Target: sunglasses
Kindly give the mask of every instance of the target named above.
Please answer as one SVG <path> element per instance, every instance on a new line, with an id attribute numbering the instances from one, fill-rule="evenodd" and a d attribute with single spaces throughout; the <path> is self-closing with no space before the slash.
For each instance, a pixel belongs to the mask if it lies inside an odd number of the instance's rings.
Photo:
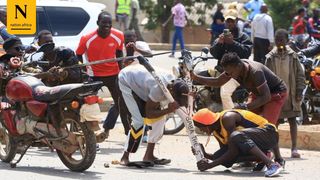
<path id="1" fill-rule="evenodd" d="M 15 50 L 20 52 L 21 51 L 25 50 L 24 49 L 22 46 L 21 46 L 14 47 Z"/>

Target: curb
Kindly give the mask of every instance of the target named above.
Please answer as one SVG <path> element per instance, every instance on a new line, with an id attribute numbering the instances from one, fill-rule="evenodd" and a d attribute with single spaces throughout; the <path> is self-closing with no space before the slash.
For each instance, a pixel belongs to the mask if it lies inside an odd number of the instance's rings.
<path id="1" fill-rule="evenodd" d="M 152 51 L 153 50 L 171 50 L 172 46 L 172 44 L 166 43 L 148 43 Z M 207 44 L 185 44 L 185 48 L 192 51 L 201 51 L 201 49 L 205 47 L 209 47 L 211 45 Z M 180 44 L 177 44 L 176 49 L 179 50 L 180 48 Z"/>
<path id="2" fill-rule="evenodd" d="M 319 142 L 320 136 L 320 125 L 299 125 L 298 127 L 297 144 L 297 148 L 303 150 L 320 150 L 320 140 Z M 278 130 L 279 132 L 279 143 L 280 147 L 285 148 L 291 148 L 291 142 L 290 129 L 289 125 L 281 125 Z"/>

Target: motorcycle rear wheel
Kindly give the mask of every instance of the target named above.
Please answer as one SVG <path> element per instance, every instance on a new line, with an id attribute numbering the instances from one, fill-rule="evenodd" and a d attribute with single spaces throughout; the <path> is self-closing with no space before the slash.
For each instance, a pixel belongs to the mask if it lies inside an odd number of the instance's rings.
<path id="1" fill-rule="evenodd" d="M 65 119 L 65 120 L 67 127 L 71 134 L 73 132 L 76 134 L 79 145 L 79 149 L 75 152 L 74 153 L 69 155 L 59 150 L 56 150 L 58 155 L 60 159 L 66 167 L 67 167 L 72 171 L 78 172 L 82 172 L 88 169 L 93 163 L 95 159 L 96 155 L 96 138 L 93 131 L 85 124 L 87 123 L 82 123 L 71 118 L 69 118 Z"/>
<path id="2" fill-rule="evenodd" d="M 10 136 L 8 131 L 3 127 L 1 123 L 0 124 L 0 158 L 3 162 L 7 163 L 11 162 L 14 158 L 17 152 L 17 142 L 16 144 L 12 136 Z"/>

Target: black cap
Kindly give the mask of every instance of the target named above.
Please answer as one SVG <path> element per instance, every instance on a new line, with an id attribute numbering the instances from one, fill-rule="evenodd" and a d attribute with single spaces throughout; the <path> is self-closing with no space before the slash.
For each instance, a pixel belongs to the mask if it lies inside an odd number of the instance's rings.
<path id="1" fill-rule="evenodd" d="M 22 45 L 22 43 L 20 39 L 21 38 L 15 37 L 11 37 L 6 40 L 5 41 L 3 45 L 3 49 L 6 51 L 15 45 L 20 44 L 18 45 Z"/>
<path id="2" fill-rule="evenodd" d="M 187 94 L 189 93 L 189 88 L 187 84 L 184 80 L 180 79 L 177 79 L 173 81 L 173 96 L 176 102 L 178 102 L 180 106 L 188 106 L 188 98 Z"/>

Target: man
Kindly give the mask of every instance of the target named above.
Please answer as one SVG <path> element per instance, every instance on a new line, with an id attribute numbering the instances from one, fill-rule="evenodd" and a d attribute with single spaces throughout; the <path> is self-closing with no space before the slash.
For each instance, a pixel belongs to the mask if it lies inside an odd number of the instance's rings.
<path id="1" fill-rule="evenodd" d="M 256 15 L 253 20 L 251 24 L 252 30 L 253 47 L 254 51 L 254 61 L 260 62 L 260 63 L 264 64 L 265 60 L 265 55 L 272 49 L 274 42 L 274 33 L 273 22 L 271 16 L 267 14 L 268 12 L 268 8 L 266 4 L 261 5 L 261 13 Z"/>
<path id="2" fill-rule="evenodd" d="M 224 111 L 217 113 L 212 112 L 207 109 L 201 109 L 193 115 L 194 124 L 209 135 L 213 134 L 219 143 L 221 148 L 213 154 L 207 154 L 202 146 L 206 159 L 212 160 L 211 162 L 201 161 L 197 163 L 199 170 L 203 171 L 219 165 L 222 165 L 228 168 L 237 162 L 252 161 L 253 159 L 248 155 L 253 155 L 255 159 L 263 162 L 267 166 L 267 170 L 264 176 L 271 177 L 278 175 L 282 169 L 278 162 L 273 162 L 265 153 L 269 150 L 275 147 L 278 143 L 279 135 L 275 126 L 262 117 L 249 111 L 237 109 Z"/>
<path id="3" fill-rule="evenodd" d="M 226 13 L 225 20 L 226 18 L 225 24 L 226 28 L 232 33 L 221 34 L 218 39 L 214 42 L 212 47 L 210 48 L 210 52 L 212 56 L 218 60 L 218 64 L 216 68 L 219 72 L 223 72 L 220 63 L 221 59 L 225 53 L 231 52 L 235 52 L 242 59 L 248 59 L 251 54 L 252 43 L 249 36 L 239 31 L 239 29 L 237 26 L 238 17 L 238 12 L 233 9 L 229 9 Z M 223 86 L 221 88 L 220 94 L 224 110 L 228 109 L 232 109 L 234 106 L 232 99 L 232 94 L 239 85 L 235 80 L 231 79 L 230 81 Z"/>
<path id="4" fill-rule="evenodd" d="M 142 139 L 144 130 L 144 124 L 151 125 L 151 130 L 148 134 L 147 147 L 146 152 L 143 158 L 143 161 L 150 161 L 156 164 L 166 165 L 172 161 L 168 159 L 159 159 L 153 155 L 155 145 L 161 138 L 163 134 L 165 121 L 166 121 L 165 115 L 173 112 L 180 106 L 186 106 L 187 102 L 188 86 L 183 80 L 173 80 L 174 78 L 172 75 L 165 72 L 158 73 L 160 77 L 163 81 L 176 101 L 177 102 L 169 103 L 161 89 L 158 85 L 156 81 L 146 69 L 146 68 L 135 61 L 134 62 L 120 71 L 119 76 L 119 86 L 132 121 L 131 125 L 131 129 L 128 135 L 127 141 L 123 155 L 121 159 L 121 164 L 126 165 L 130 162 L 128 154 L 136 152 Z M 125 62 L 127 66 L 129 62 Z"/>
<path id="5" fill-rule="evenodd" d="M 260 9 L 262 5 L 265 2 L 262 0 L 252 0 L 248 1 L 248 2 L 244 4 L 244 9 L 249 13 L 251 13 L 248 16 L 248 20 L 251 21 L 252 21 L 255 16 L 260 13 Z"/>
<path id="6" fill-rule="evenodd" d="M 131 20 L 129 26 L 129 30 L 134 30 L 138 40 L 140 41 L 144 41 L 140 31 L 139 26 L 137 15 L 140 10 L 140 8 L 138 0 L 132 0 L 131 3 Z"/>
<path id="7" fill-rule="evenodd" d="M 174 53 L 175 54 L 177 40 L 179 40 L 181 50 L 185 48 L 184 45 L 183 28 L 185 27 L 187 20 L 188 22 L 187 14 L 186 10 L 184 6 L 181 2 L 181 0 L 175 0 L 174 2 L 175 6 L 171 9 L 172 14 L 171 15 L 163 25 L 164 26 L 166 26 L 169 21 L 173 18 L 173 22 L 175 27 L 175 30 L 172 43 L 172 52 L 169 57 L 174 57 Z"/>
<path id="8" fill-rule="evenodd" d="M 217 10 L 213 16 L 212 17 L 213 21 L 211 27 L 211 36 L 210 45 L 212 45 L 215 39 L 222 33 L 225 26 L 224 23 L 225 18 L 224 17 L 221 11 L 224 9 L 223 5 L 220 1 L 217 5 Z"/>
<path id="9" fill-rule="evenodd" d="M 319 17 L 320 13 L 320 9 L 316 8 L 318 9 L 314 9 L 313 12 L 313 17 L 310 17 L 308 21 L 310 25 L 310 28 L 314 29 L 317 32 L 311 33 L 311 36 L 318 40 L 320 40 L 320 21 Z"/>
<path id="10" fill-rule="evenodd" d="M 235 53 L 226 53 L 222 59 L 221 64 L 224 70 L 224 71 L 220 76 L 216 78 L 208 77 L 204 77 L 191 73 L 192 79 L 202 84 L 214 87 L 219 87 L 228 82 L 232 78 L 236 80 L 242 87 L 246 88 L 249 93 L 250 93 L 248 101 L 249 102 L 238 105 L 238 108 L 247 109 L 256 113 L 260 115 L 266 119 L 272 124 L 276 125 L 283 105 L 287 96 L 287 88 L 284 82 L 269 69 L 264 65 L 260 63 L 254 61 L 244 60 L 240 60 L 239 56 Z M 274 152 L 279 159 L 276 161 L 281 164 L 285 161 L 281 158 L 280 152 L 278 147 L 274 147 Z"/>
<path id="11" fill-rule="evenodd" d="M 65 69 L 64 71 L 63 67 L 67 67 L 70 66 L 75 65 L 79 63 L 77 58 L 75 54 L 71 49 L 64 47 L 56 47 L 51 51 L 44 52 L 44 55 L 43 60 L 49 62 L 49 65 L 45 66 L 42 66 L 44 72 L 48 71 L 49 69 L 54 68 L 58 71 L 60 76 L 45 80 L 45 84 L 51 86 L 55 86 L 63 84 L 84 82 L 85 76 L 82 72 L 80 68 L 73 68 Z M 52 33 L 47 30 L 43 30 L 38 33 L 38 34 L 36 38 L 37 39 L 37 43 L 40 47 L 44 44 L 50 43 L 54 43 L 53 40 Z M 56 68 L 58 67 L 62 67 L 63 68 Z"/>
<path id="12" fill-rule="evenodd" d="M 79 60 L 82 62 L 82 55 L 85 54 L 89 62 L 91 62 L 123 56 L 123 52 L 122 51 L 123 47 L 124 37 L 122 32 L 113 28 L 112 27 L 112 19 L 110 13 L 103 11 L 99 14 L 97 24 L 99 28 L 81 38 L 79 45 L 76 51 Z M 118 102 L 119 92 L 117 80 L 117 77 L 120 70 L 117 62 L 108 62 L 110 63 L 96 64 L 98 65 L 87 66 L 87 72 L 90 77 L 95 81 L 102 81 L 104 85 L 108 88 L 114 101 L 115 105 L 111 107 L 109 111 L 113 111 L 114 107 L 118 112 Z M 114 122 L 117 120 L 117 115 L 115 118 L 110 112 L 110 117 L 109 113 L 105 121 L 109 121 Z M 109 127 L 104 127 L 107 135 L 109 134 Z"/>
<path id="13" fill-rule="evenodd" d="M 131 0 L 116 0 L 115 8 L 116 20 L 119 24 L 119 29 L 123 31 L 123 32 L 127 30 L 128 28 L 128 24 L 131 8 Z"/>
<path id="14" fill-rule="evenodd" d="M 141 41 L 137 41 L 137 37 L 134 31 L 126 31 L 124 35 L 125 39 L 125 43 L 126 53 L 127 56 L 136 56 L 140 55 L 145 56 L 151 55 L 151 50 L 149 46 L 146 42 Z M 128 115 L 128 111 L 126 107 L 122 96 L 120 92 L 119 97 L 119 104 L 120 114 L 122 115 L 121 119 L 124 127 L 125 133 L 127 135 L 130 129 L 131 120 L 129 119 L 128 118 L 127 113 Z M 103 126 L 109 129 L 113 129 L 115 125 L 116 121 L 105 121 Z M 116 120 L 119 114 L 117 110 L 116 112 L 116 109 L 111 109 L 109 112 L 109 116 L 115 118 Z M 133 60 L 127 60 L 125 64 L 129 64 L 133 62 L 135 60 L 131 59 Z"/>

